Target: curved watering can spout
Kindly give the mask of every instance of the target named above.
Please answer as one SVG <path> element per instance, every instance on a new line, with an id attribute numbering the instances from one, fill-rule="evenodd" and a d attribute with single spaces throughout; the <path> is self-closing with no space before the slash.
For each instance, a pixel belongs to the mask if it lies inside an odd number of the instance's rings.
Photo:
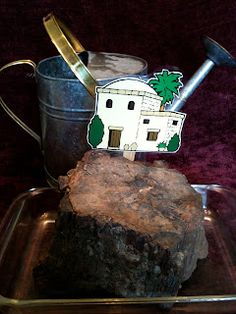
<path id="1" fill-rule="evenodd" d="M 183 89 L 181 90 L 179 98 L 175 99 L 173 103 L 166 108 L 166 110 L 171 111 L 180 111 L 183 107 L 188 98 L 189 98 L 208 74 L 216 65 L 221 66 L 236 67 L 236 61 L 231 54 L 215 41 L 208 37 L 204 37 L 204 44 L 206 51 L 207 58 L 205 61 L 190 79 L 185 85 Z"/>

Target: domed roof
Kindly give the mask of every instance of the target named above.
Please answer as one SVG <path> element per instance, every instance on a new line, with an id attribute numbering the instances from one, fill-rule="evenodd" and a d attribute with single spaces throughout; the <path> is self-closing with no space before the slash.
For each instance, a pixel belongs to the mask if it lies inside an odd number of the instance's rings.
<path id="1" fill-rule="evenodd" d="M 151 87 L 144 81 L 139 79 L 133 78 L 124 78 L 120 79 L 110 82 L 103 87 L 106 88 L 118 89 L 127 90 L 132 90 L 143 91 L 151 93 L 157 95 L 156 91 Z"/>

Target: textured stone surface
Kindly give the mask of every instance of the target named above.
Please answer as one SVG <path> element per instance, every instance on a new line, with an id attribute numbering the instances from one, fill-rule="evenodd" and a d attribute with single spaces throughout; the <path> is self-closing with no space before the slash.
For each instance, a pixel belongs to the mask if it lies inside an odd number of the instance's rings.
<path id="1" fill-rule="evenodd" d="M 36 274 L 48 272 L 53 277 L 78 291 L 106 291 L 113 295 L 128 297 L 139 296 L 175 295 L 183 281 L 189 278 L 196 267 L 197 260 L 207 256 L 207 244 L 203 227 L 203 213 L 200 196 L 192 189 L 183 175 L 159 162 L 149 166 L 139 162 L 132 162 L 121 157 L 111 157 L 106 152 L 86 152 L 84 159 L 78 163 L 76 169 L 71 170 L 67 176 L 60 179 L 61 187 L 67 190 L 60 204 L 61 210 L 57 222 L 57 228 L 53 246 L 47 260 L 37 269 Z"/>

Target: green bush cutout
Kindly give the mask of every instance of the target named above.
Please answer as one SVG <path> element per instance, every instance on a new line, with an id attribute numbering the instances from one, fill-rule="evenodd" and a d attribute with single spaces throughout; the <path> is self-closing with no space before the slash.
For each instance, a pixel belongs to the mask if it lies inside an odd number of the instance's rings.
<path id="1" fill-rule="evenodd" d="M 166 143 L 164 142 L 160 142 L 162 143 L 159 143 L 157 147 L 160 149 L 162 149 L 166 148 Z"/>
<path id="2" fill-rule="evenodd" d="M 176 132 L 170 140 L 167 147 L 167 150 L 171 152 L 177 151 L 179 147 L 180 142 L 180 138 L 178 134 Z"/>
<path id="3" fill-rule="evenodd" d="M 89 127 L 89 142 L 93 148 L 96 148 L 98 144 L 99 144 L 103 141 L 102 140 L 104 133 L 104 125 L 102 121 L 98 115 L 95 115 L 91 121 Z"/>

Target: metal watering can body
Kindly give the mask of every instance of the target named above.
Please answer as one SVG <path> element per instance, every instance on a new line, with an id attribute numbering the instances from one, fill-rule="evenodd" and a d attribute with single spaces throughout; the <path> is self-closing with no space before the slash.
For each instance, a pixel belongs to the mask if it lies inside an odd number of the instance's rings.
<path id="1" fill-rule="evenodd" d="M 30 60 L 21 60 L 9 63 L 1 68 L 0 72 L 11 66 L 22 64 L 28 64 L 34 68 L 37 85 L 41 120 L 42 138 L 32 130 L 12 112 L 0 96 L 0 104 L 5 111 L 27 132 L 38 141 L 44 155 L 45 170 L 48 182 L 51 186 L 56 186 L 58 176 L 63 175 L 70 169 L 74 167 L 78 161 L 89 148 L 87 141 L 87 127 L 90 119 L 94 112 L 94 103 L 95 89 L 96 85 L 103 85 L 117 78 L 127 76 L 137 76 L 147 80 L 147 62 L 141 58 L 119 54 L 91 52 L 88 53 L 88 67 L 85 66 L 83 58 L 87 53 L 83 47 L 77 39 L 63 23 L 50 13 L 43 20 L 44 25 L 53 43 L 61 55 L 42 60 L 37 66 Z M 207 37 L 204 42 L 207 53 L 207 59 L 199 69 L 187 83 L 180 93 L 180 97 L 166 110 L 173 111 L 181 110 L 185 102 L 215 65 L 219 65 L 236 66 L 236 62 L 232 56 L 222 47 L 218 43 Z"/>
<path id="2" fill-rule="evenodd" d="M 61 56 L 56 56 L 40 61 L 37 66 L 31 60 L 23 60 L 10 63 L 0 69 L 1 71 L 11 66 L 21 64 L 28 64 L 34 67 L 37 86 L 37 92 L 40 110 L 40 115 L 42 135 L 41 137 L 27 126 L 10 110 L 0 97 L 0 103 L 3 108 L 19 125 L 39 142 L 44 156 L 44 166 L 48 183 L 52 186 L 56 186 L 58 176 L 66 174 L 67 171 L 75 166 L 77 161 L 81 159 L 85 152 L 90 148 L 87 142 L 87 126 L 94 112 L 94 108 L 95 100 L 84 86 L 75 76 Z M 103 85 L 114 79 L 125 76 L 136 76 L 141 77 L 147 75 L 147 62 L 140 58 L 127 55 L 110 53 L 88 52 L 89 57 L 88 68 L 96 79 L 99 85 Z"/>

